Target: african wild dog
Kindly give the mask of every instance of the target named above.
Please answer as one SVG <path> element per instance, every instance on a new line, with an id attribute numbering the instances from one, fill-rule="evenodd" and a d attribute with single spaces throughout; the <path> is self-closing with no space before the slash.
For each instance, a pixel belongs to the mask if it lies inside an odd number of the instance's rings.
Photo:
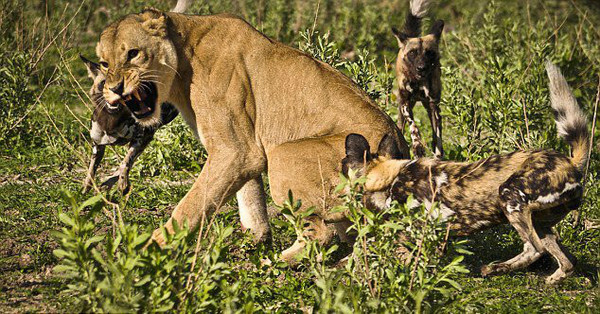
<path id="1" fill-rule="evenodd" d="M 127 106 L 118 103 L 114 105 L 108 104 L 105 100 L 102 93 L 105 80 L 104 76 L 99 70 L 99 64 L 91 61 L 80 55 L 88 70 L 88 76 L 94 81 L 89 93 L 94 105 L 94 110 L 92 116 L 92 126 L 90 132 L 92 140 L 92 154 L 84 185 L 84 193 L 92 187 L 96 171 L 104 155 L 106 145 L 122 145 L 129 144 L 129 150 L 117 171 L 101 185 L 105 187 L 111 187 L 118 181 L 118 187 L 121 192 L 127 193 L 129 189 L 129 172 L 135 160 L 143 151 L 152 140 L 155 133 L 159 127 L 169 123 L 179 114 L 172 105 L 164 102 L 161 106 L 161 124 L 155 127 L 145 127 L 136 122 Z"/>
<path id="2" fill-rule="evenodd" d="M 439 105 L 441 91 L 439 47 L 438 48 L 444 25 L 443 20 L 437 20 L 432 26 L 429 34 L 421 37 L 421 20 L 427 12 L 429 0 L 411 0 L 410 5 L 411 9 L 407 16 L 403 31 L 391 28 L 398 42 L 399 50 L 396 62 L 396 72 L 399 90 L 398 96 L 399 108 L 398 126 L 402 131 L 408 121 L 412 144 L 412 150 L 415 158 L 425 157 L 425 148 L 413 117 L 413 108 L 417 102 L 421 102 L 427 111 L 432 128 L 432 145 L 435 157 L 443 158 L 442 133 L 442 124 Z"/>
<path id="3" fill-rule="evenodd" d="M 357 170 L 359 175 L 366 175 L 364 202 L 371 209 L 385 209 L 391 201 L 405 202 L 410 194 L 414 195 L 415 206 L 422 204 L 431 211 L 429 215 L 449 221 L 450 227 L 457 235 L 468 235 L 488 227 L 509 222 L 515 229 L 524 243 L 523 252 L 508 261 L 482 267 L 483 276 L 498 274 L 528 266 L 545 253 L 550 253 L 557 261 L 560 267 L 545 281 L 550 284 L 557 283 L 573 271 L 573 262 L 567 257 L 567 253 L 560 245 L 552 227 L 581 204 L 583 191 L 582 174 L 587 162 L 589 146 L 589 135 L 586 116 L 579 107 L 566 81 L 557 67 L 548 62 L 546 68 L 550 83 L 551 105 L 555 112 L 558 133 L 572 148 L 573 156 L 569 157 L 552 150 L 517 151 L 509 154 L 493 156 L 473 163 L 446 161 L 429 158 L 410 160 L 399 160 L 396 145 L 391 137 L 385 135 L 379 145 L 377 155 L 372 155 L 367 142 L 361 135 L 351 134 L 346 139 L 346 156 L 342 162 L 346 174 L 349 168 Z M 440 206 L 432 210 L 432 202 L 437 202 Z"/>

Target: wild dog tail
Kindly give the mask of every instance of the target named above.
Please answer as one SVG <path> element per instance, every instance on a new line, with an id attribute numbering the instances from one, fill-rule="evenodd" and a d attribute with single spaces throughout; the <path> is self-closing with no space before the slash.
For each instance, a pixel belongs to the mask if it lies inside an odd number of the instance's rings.
<path id="1" fill-rule="evenodd" d="M 405 21 L 403 33 L 410 37 L 419 37 L 421 34 L 421 20 L 426 14 L 428 10 L 431 0 L 410 0 L 410 10 Z"/>
<path id="2" fill-rule="evenodd" d="M 178 13 L 183 13 L 188 9 L 191 4 L 192 0 L 178 0 L 175 7 L 171 10 L 171 12 Z"/>
<path id="3" fill-rule="evenodd" d="M 590 135 L 587 123 L 587 118 L 585 114 L 578 105 L 577 101 L 564 77 L 561 73 L 560 69 L 549 61 L 546 61 L 546 69 L 549 79 L 549 86 L 551 102 L 552 107 L 555 112 L 555 117 L 558 133 L 571 147 L 572 151 L 572 159 L 581 171 L 586 166 L 588 159 L 588 153 L 590 146 Z"/>

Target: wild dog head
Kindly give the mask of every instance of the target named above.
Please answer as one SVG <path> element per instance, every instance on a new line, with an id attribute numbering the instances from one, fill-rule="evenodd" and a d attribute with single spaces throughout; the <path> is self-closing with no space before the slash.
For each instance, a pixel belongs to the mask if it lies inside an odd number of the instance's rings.
<path id="1" fill-rule="evenodd" d="M 380 142 L 376 153 L 372 153 L 366 138 L 359 134 L 349 134 L 346 138 L 345 145 L 346 155 L 342 162 L 342 172 L 347 178 L 350 174 L 350 168 L 357 177 L 364 176 L 367 178 L 364 188 L 363 201 L 366 207 L 372 210 L 381 210 L 389 206 L 391 199 L 390 190 L 389 188 L 399 172 L 400 168 L 410 161 L 408 160 L 400 160 L 402 156 L 395 141 L 392 136 L 385 135 Z"/>
<path id="2" fill-rule="evenodd" d="M 106 79 L 103 90 L 103 94 L 109 106 L 116 107 L 118 103 L 128 107 L 138 122 L 145 126 L 154 126 L 160 122 L 161 103 L 168 99 L 176 72 L 178 60 L 174 45 L 169 38 L 168 26 L 169 20 L 165 13 L 152 9 L 148 9 L 139 14 L 129 15 L 118 21 L 111 24 L 103 31 L 96 49 L 97 54 L 100 59 L 100 71 L 105 75 Z"/>
<path id="3" fill-rule="evenodd" d="M 100 70 L 100 65 L 86 58 L 80 54 L 80 58 L 84 63 L 86 67 L 88 72 L 88 76 L 93 82 L 91 87 L 89 91 L 89 95 L 92 99 L 96 107 L 101 106 L 99 105 L 106 106 L 110 110 L 114 110 L 119 108 L 120 104 L 113 105 L 107 104 L 102 95 L 105 83 L 105 78 L 104 74 Z"/>
<path id="4" fill-rule="evenodd" d="M 404 31 L 400 31 L 396 28 L 392 28 L 393 33 L 397 40 L 399 48 L 397 63 L 398 70 L 402 71 L 405 76 L 414 81 L 422 80 L 430 75 L 434 69 L 439 68 L 440 64 L 439 47 L 439 43 L 445 23 L 441 20 L 437 20 L 432 26 L 429 34 L 421 37 L 414 37 Z"/>

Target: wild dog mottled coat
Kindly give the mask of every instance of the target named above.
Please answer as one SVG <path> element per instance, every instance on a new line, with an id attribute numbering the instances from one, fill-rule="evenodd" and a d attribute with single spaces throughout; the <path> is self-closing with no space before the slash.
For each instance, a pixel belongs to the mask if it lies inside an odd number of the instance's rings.
<path id="1" fill-rule="evenodd" d="M 443 157 L 442 133 L 442 123 L 439 105 L 441 93 L 439 43 L 444 25 L 442 20 L 435 21 L 428 35 L 421 36 L 421 19 L 426 15 L 429 0 L 410 0 L 411 9 L 407 16 L 402 32 L 394 28 L 392 30 L 398 42 L 399 50 L 396 62 L 396 71 L 398 86 L 399 118 L 398 123 L 399 129 L 404 130 L 405 124 L 409 124 L 413 155 L 417 158 L 425 156 L 425 148 L 420 133 L 413 116 L 413 108 L 417 102 L 421 102 L 427 111 L 432 128 L 432 148 L 437 159 Z"/>
<path id="2" fill-rule="evenodd" d="M 367 206 L 376 209 L 386 208 L 391 201 L 406 202 L 409 195 L 413 195 L 416 202 L 410 206 L 425 205 L 430 211 L 430 215 L 448 220 L 451 228 L 457 235 L 468 235 L 488 227 L 509 222 L 516 230 L 524 243 L 523 252 L 511 260 L 482 268 L 482 275 L 497 274 L 525 267 L 547 252 L 558 261 L 559 269 L 546 280 L 551 284 L 556 283 L 565 278 L 573 269 L 573 262 L 567 257 L 568 253 L 558 243 L 552 227 L 581 204 L 583 192 L 582 179 L 589 148 L 589 135 L 586 117 L 579 107 L 558 67 L 548 63 L 547 70 L 549 78 L 552 107 L 556 113 L 556 121 L 559 135 L 565 139 L 572 148 L 573 156 L 569 157 L 552 150 L 517 151 L 509 154 L 493 156 L 473 163 L 447 161 L 425 158 L 410 161 L 397 159 L 398 153 L 393 138 L 385 136 L 380 143 L 377 157 L 371 156 L 368 144 L 360 134 L 349 135 L 346 140 L 347 155 L 343 162 L 343 169 L 360 169 L 367 178 L 365 185 L 365 201 Z M 437 208 L 431 205 L 437 201 Z"/>

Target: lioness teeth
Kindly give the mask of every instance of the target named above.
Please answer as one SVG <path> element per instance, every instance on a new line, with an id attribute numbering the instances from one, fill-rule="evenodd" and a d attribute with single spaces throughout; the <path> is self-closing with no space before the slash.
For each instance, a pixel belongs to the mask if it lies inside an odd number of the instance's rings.
<path id="1" fill-rule="evenodd" d="M 141 98 L 138 91 L 136 89 L 135 91 L 134 89 L 133 94 L 138 101 L 141 101 Z"/>

